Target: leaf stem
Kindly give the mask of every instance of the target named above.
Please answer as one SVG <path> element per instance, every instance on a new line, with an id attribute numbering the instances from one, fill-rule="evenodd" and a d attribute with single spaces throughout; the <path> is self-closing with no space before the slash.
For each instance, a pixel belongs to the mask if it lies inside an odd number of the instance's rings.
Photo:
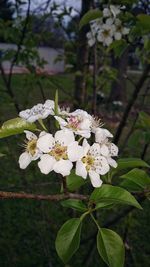
<path id="1" fill-rule="evenodd" d="M 47 129 L 45 125 L 44 124 L 42 119 L 38 119 L 38 121 L 42 128 L 47 132 Z"/>
<path id="2" fill-rule="evenodd" d="M 97 227 L 100 232 L 101 229 L 97 221 L 91 212 L 90 215 Z"/>

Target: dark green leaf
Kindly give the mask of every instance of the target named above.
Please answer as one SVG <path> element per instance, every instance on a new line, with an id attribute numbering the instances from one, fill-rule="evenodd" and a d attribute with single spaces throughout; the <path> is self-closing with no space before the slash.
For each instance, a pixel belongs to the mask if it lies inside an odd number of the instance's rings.
<path id="1" fill-rule="evenodd" d="M 150 32 L 150 16 L 146 14 L 139 14 L 137 17 L 140 25 L 143 30 L 143 31 Z"/>
<path id="2" fill-rule="evenodd" d="M 67 199 L 69 200 L 65 200 L 61 202 L 61 205 L 64 207 L 71 208 L 77 210 L 81 212 L 83 212 L 87 211 L 87 209 L 85 205 L 81 200 L 73 199 Z"/>
<path id="3" fill-rule="evenodd" d="M 66 177 L 66 181 L 68 190 L 70 191 L 74 191 L 76 190 L 86 183 L 86 182 L 82 177 L 78 176 L 73 172 L 75 171 L 72 171 L 70 175 Z"/>
<path id="4" fill-rule="evenodd" d="M 146 130 L 149 129 L 150 129 L 150 115 L 144 112 L 140 112 L 139 115 L 138 120 L 136 126 L 137 128 L 141 128 Z"/>
<path id="5" fill-rule="evenodd" d="M 108 51 L 113 50 L 116 57 L 121 57 L 121 56 L 124 52 L 128 46 L 128 45 L 126 41 L 122 39 L 123 40 L 119 40 L 113 41 L 113 43 L 109 46 Z"/>
<path id="6" fill-rule="evenodd" d="M 150 185 L 150 178 L 146 172 L 140 169 L 134 168 L 136 169 L 134 169 L 127 173 L 121 176 L 121 178 L 122 178 L 126 179 L 130 181 L 134 184 L 141 188 L 142 189 L 143 189 L 148 186 Z"/>
<path id="7" fill-rule="evenodd" d="M 102 16 L 102 12 L 98 9 L 92 9 L 94 10 L 89 10 L 81 19 L 79 25 L 79 29 L 80 29 L 84 26 L 86 25 L 91 21 L 101 17 Z"/>
<path id="8" fill-rule="evenodd" d="M 123 242 L 119 235 L 113 231 L 109 229 L 103 228 L 101 228 L 97 236 L 97 248 L 100 255 L 105 262 L 109 267 L 123 267 L 124 265 L 125 251 Z"/>
<path id="9" fill-rule="evenodd" d="M 121 170 L 130 168 L 141 167 L 150 167 L 146 162 L 138 158 L 121 158 L 123 159 L 119 159 L 118 162 L 117 160 L 118 166 L 114 171 L 115 173 Z"/>
<path id="10" fill-rule="evenodd" d="M 68 220 L 61 228 L 58 232 L 55 244 L 56 246 L 56 250 L 59 256 L 64 263 L 67 263 L 79 247 L 80 241 L 80 236 L 82 223 L 80 219 L 76 218 L 75 218 Z"/>
<path id="11" fill-rule="evenodd" d="M 117 204 L 130 205 L 140 209 L 142 209 L 140 205 L 134 197 L 129 192 L 122 188 L 116 186 L 108 185 L 102 185 L 102 187 L 98 188 L 95 189 L 91 195 L 90 200 L 94 202 L 95 203 L 101 203 L 101 204 L 104 208 L 108 203 L 108 205 L 113 204 Z"/>
<path id="12" fill-rule="evenodd" d="M 3 123 L 2 127 L 0 129 L 0 138 L 8 137 L 9 136 L 23 133 L 24 130 L 29 130 L 33 131 L 36 130 L 36 125 L 34 123 L 30 123 L 23 119 L 19 117 L 12 119 L 7 121 Z"/>

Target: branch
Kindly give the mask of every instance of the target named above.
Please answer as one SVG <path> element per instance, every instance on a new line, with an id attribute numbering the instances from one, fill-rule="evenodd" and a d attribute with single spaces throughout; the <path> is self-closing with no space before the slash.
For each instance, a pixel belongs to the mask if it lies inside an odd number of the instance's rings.
<path id="1" fill-rule="evenodd" d="M 65 194 L 47 195 L 38 195 L 29 193 L 21 192 L 12 192 L 0 191 L 0 199 L 29 199 L 40 200 L 55 201 L 59 201 L 67 199 L 75 199 L 84 200 L 88 200 L 88 196 L 86 195 L 77 194 L 69 193 Z"/>

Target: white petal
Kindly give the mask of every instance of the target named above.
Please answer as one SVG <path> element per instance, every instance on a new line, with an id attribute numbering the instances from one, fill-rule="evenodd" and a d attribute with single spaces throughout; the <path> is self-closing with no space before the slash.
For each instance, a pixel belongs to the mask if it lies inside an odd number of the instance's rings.
<path id="1" fill-rule="evenodd" d="M 118 147 L 113 143 L 111 143 L 110 146 L 110 152 L 111 156 L 117 156 L 118 154 Z"/>
<path id="2" fill-rule="evenodd" d="M 54 109 L 54 101 L 52 100 L 46 100 L 44 104 L 44 107 L 50 109 Z"/>
<path id="3" fill-rule="evenodd" d="M 98 156 L 98 160 L 95 162 L 96 172 L 97 172 L 101 175 L 104 175 L 109 171 L 110 167 L 109 166 L 106 158 L 102 156 L 100 156 L 99 158 Z"/>
<path id="4" fill-rule="evenodd" d="M 78 142 L 74 142 L 68 146 L 67 151 L 68 157 L 70 161 L 74 162 L 80 160 L 84 155 L 83 147 L 78 145 Z"/>
<path id="5" fill-rule="evenodd" d="M 90 148 L 89 150 L 92 156 L 93 155 L 95 157 L 100 155 L 100 145 L 98 143 L 94 143 Z"/>
<path id="6" fill-rule="evenodd" d="M 108 147 L 104 144 L 103 144 L 100 149 L 100 151 L 102 155 L 107 157 L 109 153 L 109 151 Z"/>
<path id="7" fill-rule="evenodd" d="M 97 36 L 97 40 L 100 42 L 103 42 L 104 40 L 104 38 L 101 32 L 99 32 Z"/>
<path id="8" fill-rule="evenodd" d="M 77 161 L 76 166 L 76 175 L 83 177 L 85 180 L 87 177 L 87 171 L 85 167 L 85 166 L 82 161 Z"/>
<path id="9" fill-rule="evenodd" d="M 42 155 L 39 162 L 38 161 L 38 165 L 40 169 L 40 170 L 43 174 L 47 174 L 53 170 L 53 167 L 56 161 L 54 158 L 47 154 L 43 155 Z"/>
<path id="10" fill-rule="evenodd" d="M 120 32 L 115 32 L 114 35 L 115 40 L 121 40 L 122 36 Z"/>
<path id="11" fill-rule="evenodd" d="M 130 30 L 129 28 L 123 27 L 122 32 L 123 35 L 125 35 L 129 34 Z"/>
<path id="12" fill-rule="evenodd" d="M 37 115 L 33 115 L 31 116 L 26 120 L 31 123 L 32 123 L 39 119 L 39 116 Z"/>
<path id="13" fill-rule="evenodd" d="M 32 157 L 31 156 L 28 152 L 25 152 L 21 154 L 19 158 L 19 165 L 21 169 L 25 169 L 30 163 L 32 161 Z"/>
<path id="14" fill-rule="evenodd" d="M 26 109 L 26 110 L 20 112 L 19 115 L 20 117 L 27 120 L 29 117 L 31 113 L 31 110 L 30 109 Z"/>
<path id="15" fill-rule="evenodd" d="M 91 135 L 91 131 L 89 130 L 79 130 L 75 131 L 75 133 L 76 134 L 88 139 L 88 137 L 89 139 Z"/>
<path id="16" fill-rule="evenodd" d="M 26 135 L 26 137 L 28 140 L 37 139 L 37 136 L 33 133 L 27 130 L 24 131 Z"/>
<path id="17" fill-rule="evenodd" d="M 110 157 L 108 158 L 107 159 L 108 163 L 111 167 L 116 168 L 118 165 L 116 161 Z"/>
<path id="18" fill-rule="evenodd" d="M 110 26 L 111 25 L 113 24 L 114 20 L 112 18 L 108 18 L 106 21 L 106 24 Z"/>
<path id="19" fill-rule="evenodd" d="M 106 44 L 108 47 L 113 41 L 112 37 L 107 37 L 106 39 L 105 37 L 104 44 Z"/>
<path id="20" fill-rule="evenodd" d="M 58 173 L 62 174 L 62 176 L 68 176 L 70 173 L 73 166 L 72 162 L 70 160 L 66 160 L 60 159 L 62 160 L 57 161 L 54 166 L 54 170 L 57 174 Z"/>
<path id="21" fill-rule="evenodd" d="M 46 135 L 42 135 L 41 138 L 40 136 L 37 142 L 37 146 L 40 150 L 41 151 L 45 153 L 51 152 L 50 151 L 52 148 L 55 142 L 55 141 L 52 135 L 48 133 L 44 134 Z"/>
<path id="22" fill-rule="evenodd" d="M 100 179 L 100 175 L 97 173 L 93 171 L 89 171 L 89 174 L 91 182 L 94 188 L 95 187 L 100 187 L 102 184 L 102 180 Z"/>
<path id="23" fill-rule="evenodd" d="M 85 138 L 83 141 L 84 157 L 86 155 L 90 148 L 90 146 Z"/>
<path id="24" fill-rule="evenodd" d="M 72 131 L 67 129 L 62 129 L 64 130 L 57 131 L 55 134 L 55 140 L 66 146 L 70 144 L 75 141 L 75 139 L 74 135 Z"/>
<path id="25" fill-rule="evenodd" d="M 59 123 L 61 127 L 63 127 L 67 126 L 67 122 L 65 120 L 58 116 L 54 116 L 55 118 Z"/>

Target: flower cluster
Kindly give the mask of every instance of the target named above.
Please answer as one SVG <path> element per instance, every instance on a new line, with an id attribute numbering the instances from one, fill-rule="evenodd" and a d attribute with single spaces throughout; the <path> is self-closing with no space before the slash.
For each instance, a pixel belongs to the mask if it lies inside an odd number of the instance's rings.
<path id="1" fill-rule="evenodd" d="M 118 147 L 109 141 L 113 136 L 108 130 L 103 128 L 100 120 L 94 118 L 84 110 L 78 109 L 73 112 L 62 110 L 58 107 L 58 111 L 55 115 L 54 101 L 48 100 L 43 104 L 39 104 L 30 109 L 20 112 L 19 116 L 30 122 L 32 122 L 40 119 L 44 119 L 50 115 L 56 120 L 59 126 L 54 135 L 46 131 L 41 131 L 38 137 L 33 133 L 26 130 L 25 152 L 22 153 L 19 158 L 19 162 L 20 168 L 24 169 L 33 161 L 38 160 L 38 167 L 43 174 L 49 174 L 52 170 L 64 176 L 69 175 L 72 169 L 75 168 L 75 173 L 85 179 L 89 176 L 92 184 L 95 187 L 100 187 L 102 183 L 100 176 L 108 173 L 111 167 L 117 168 L 117 162 L 112 158 L 118 156 Z M 90 137 L 94 138 L 94 143 L 91 144 Z"/>
<path id="2" fill-rule="evenodd" d="M 89 46 L 93 46 L 96 42 L 97 41 L 103 44 L 103 46 L 108 46 L 115 40 L 120 40 L 126 35 L 129 33 L 129 28 L 125 27 L 124 26 L 118 16 L 122 11 L 123 7 L 111 5 L 107 8 L 104 8 L 103 10 L 103 14 L 102 18 L 99 18 L 91 21 L 90 24 L 90 32 L 87 33 L 87 37 Z"/>

